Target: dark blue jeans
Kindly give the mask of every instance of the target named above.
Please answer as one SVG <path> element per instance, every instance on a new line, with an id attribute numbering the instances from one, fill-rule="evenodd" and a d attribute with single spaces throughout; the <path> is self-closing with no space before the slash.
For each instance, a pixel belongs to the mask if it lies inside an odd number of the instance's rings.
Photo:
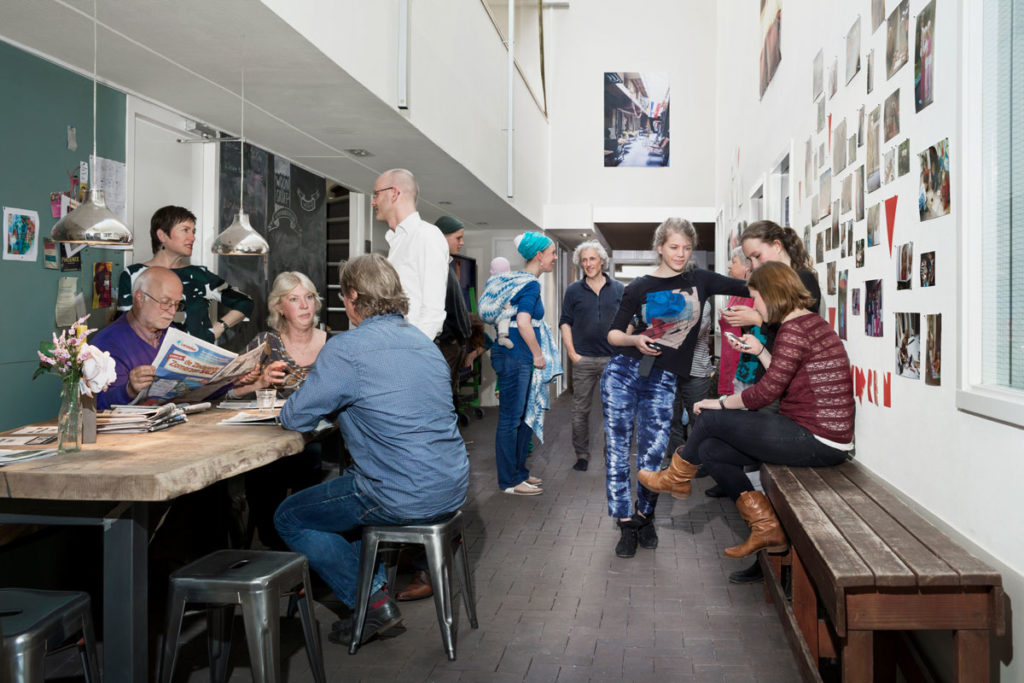
<path id="1" fill-rule="evenodd" d="M 291 550 L 306 555 L 311 566 L 332 589 L 336 597 L 350 607 L 355 607 L 358 572 L 360 562 L 361 542 L 348 540 L 340 534 L 371 525 L 404 525 L 434 522 L 452 515 L 450 513 L 429 519 L 407 519 L 390 513 L 370 498 L 357 491 L 351 470 L 346 470 L 342 475 L 296 493 L 286 499 L 277 509 L 274 520 L 277 531 Z M 372 584 L 371 594 L 381 589 L 385 583 L 385 575 L 382 566 L 378 566 Z"/>
<path id="2" fill-rule="evenodd" d="M 847 460 L 847 453 L 822 443 L 810 431 L 783 415 L 755 411 L 733 410 L 706 410 L 696 417 L 695 423 L 681 457 L 693 464 L 703 464 L 714 479 L 735 502 L 743 492 L 754 490 L 744 471 L 745 466 L 766 463 L 805 467 L 825 467 L 839 464 Z"/>
<path id="3" fill-rule="evenodd" d="M 532 430 L 524 423 L 528 393 L 533 370 L 532 362 L 523 360 L 510 351 L 506 351 L 497 345 L 491 348 L 491 362 L 498 378 L 499 394 L 499 410 L 495 446 L 498 481 L 499 487 L 504 489 L 516 486 L 530 477 L 526 464 L 529 444 L 532 437 Z"/>

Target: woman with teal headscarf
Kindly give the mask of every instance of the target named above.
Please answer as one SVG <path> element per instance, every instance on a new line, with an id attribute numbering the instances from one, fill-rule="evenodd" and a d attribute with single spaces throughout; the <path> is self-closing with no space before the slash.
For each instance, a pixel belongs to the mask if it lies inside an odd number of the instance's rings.
<path id="1" fill-rule="evenodd" d="M 543 321 L 544 311 L 538 277 L 543 273 L 551 272 L 557 259 L 556 247 L 550 238 L 539 232 L 526 232 L 515 239 L 517 251 L 527 261 L 523 270 L 496 274 L 487 281 L 479 303 L 480 316 L 486 322 L 494 325 L 501 316 L 511 314 L 514 324 L 510 325 L 509 334 L 512 348 L 495 345 L 491 350 L 491 361 L 499 382 L 499 415 L 495 445 L 499 488 L 513 495 L 537 495 L 543 492 L 541 479 L 531 476 L 526 466 L 528 447 L 534 432 L 543 441 L 543 414 L 547 407 L 547 392 L 545 384 L 561 373 L 560 361 L 550 329 Z"/>

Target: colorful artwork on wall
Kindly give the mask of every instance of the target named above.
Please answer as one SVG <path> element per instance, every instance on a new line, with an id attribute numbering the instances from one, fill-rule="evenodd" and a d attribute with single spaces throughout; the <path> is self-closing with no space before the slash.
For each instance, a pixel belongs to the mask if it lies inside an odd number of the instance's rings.
<path id="1" fill-rule="evenodd" d="M 861 312 L 860 303 L 861 288 L 853 288 L 851 291 L 851 315 L 855 316 L 859 316 Z"/>
<path id="2" fill-rule="evenodd" d="M 781 0 L 760 0 L 760 20 L 762 43 L 760 58 L 760 95 L 762 99 L 776 71 L 781 60 Z"/>
<path id="3" fill-rule="evenodd" d="M 921 373 L 921 361 L 920 314 L 915 312 L 900 312 L 895 315 L 896 325 L 896 367 L 895 371 L 897 376 L 913 379 L 920 379 Z"/>
<path id="4" fill-rule="evenodd" d="M 827 294 L 834 295 L 837 293 L 837 284 L 836 279 L 837 270 L 835 261 L 827 263 Z"/>
<path id="5" fill-rule="evenodd" d="M 910 289 L 912 285 L 913 242 L 908 242 L 899 246 L 897 253 L 898 258 L 897 267 L 897 290 L 901 290 Z"/>
<path id="6" fill-rule="evenodd" d="M 865 335 L 872 337 L 883 337 L 883 322 L 882 279 L 875 280 L 869 280 L 865 282 Z"/>
<path id="7" fill-rule="evenodd" d="M 837 318 L 838 328 L 838 334 L 841 339 L 847 339 L 847 305 L 848 283 L 848 270 L 843 270 L 839 273 L 838 292 L 837 304 L 838 312 Z"/>
<path id="8" fill-rule="evenodd" d="M 862 164 L 855 170 L 855 186 L 854 190 L 855 210 L 855 219 L 859 221 L 864 219 L 865 215 L 865 170 Z"/>
<path id="9" fill-rule="evenodd" d="M 847 86 L 861 69 L 860 53 L 860 45 L 861 21 L 859 15 L 848 32 L 846 39 L 846 77 L 845 81 Z"/>
<path id="10" fill-rule="evenodd" d="M 39 220 L 37 211 L 20 209 L 9 207 L 3 207 L 3 260 L 33 261 L 37 260 L 39 237 Z"/>
<path id="11" fill-rule="evenodd" d="M 921 253 L 920 259 L 920 287 L 931 287 L 935 285 L 935 279 L 936 275 L 935 266 L 935 251 Z"/>
<path id="12" fill-rule="evenodd" d="M 669 129 L 670 115 L 670 99 L 669 76 L 664 72 L 604 72 L 604 105 L 603 150 L 605 167 L 669 167 L 670 145 Z"/>
<path id="13" fill-rule="evenodd" d="M 887 78 L 891 79 L 896 72 L 908 61 L 909 52 L 908 48 L 909 26 L 909 0 L 902 0 L 888 17 L 886 48 L 886 56 Z"/>
<path id="14" fill-rule="evenodd" d="M 864 266 L 864 256 L 865 240 L 861 239 L 855 241 L 855 267 L 860 268 Z"/>
<path id="15" fill-rule="evenodd" d="M 113 263 L 108 261 L 94 262 L 92 309 L 109 308 L 112 304 L 112 282 Z"/>
<path id="16" fill-rule="evenodd" d="M 919 214 L 922 221 L 937 218 L 949 214 L 951 197 L 950 188 L 949 141 L 947 137 L 919 154 L 921 169 L 921 174 L 919 194 Z"/>
<path id="17" fill-rule="evenodd" d="M 899 94 L 900 90 L 898 88 L 885 99 L 883 120 L 884 136 L 883 141 L 887 142 L 897 135 L 900 129 L 899 120 Z"/>
<path id="18" fill-rule="evenodd" d="M 935 0 L 931 0 L 920 12 L 917 19 L 915 59 L 915 108 L 918 112 L 932 103 L 933 99 L 935 4 Z"/>
<path id="19" fill-rule="evenodd" d="M 910 165 L 910 154 L 909 139 L 907 139 L 898 145 L 898 160 L 897 164 L 898 168 L 898 176 L 901 177 L 909 173 Z"/>
<path id="20" fill-rule="evenodd" d="M 941 314 L 927 314 L 926 321 L 927 339 L 925 357 L 925 364 L 923 372 L 926 385 L 939 386 L 941 383 Z"/>
<path id="21" fill-rule="evenodd" d="M 867 148 L 865 153 L 867 180 L 867 189 L 869 193 L 877 190 L 881 186 L 879 129 L 881 114 L 881 107 L 877 106 L 869 113 L 867 135 Z"/>
<path id="22" fill-rule="evenodd" d="M 878 231 L 879 221 L 879 205 L 875 204 L 867 209 L 867 246 L 876 246 L 880 244 Z"/>

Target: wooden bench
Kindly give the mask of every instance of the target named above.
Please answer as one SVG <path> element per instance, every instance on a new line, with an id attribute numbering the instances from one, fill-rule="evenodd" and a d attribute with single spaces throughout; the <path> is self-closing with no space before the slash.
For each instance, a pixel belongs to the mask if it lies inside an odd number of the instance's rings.
<path id="1" fill-rule="evenodd" d="M 893 680 L 897 666 L 908 675 L 915 658 L 903 631 L 922 630 L 952 630 L 954 681 L 989 681 L 989 637 L 1003 634 L 1005 619 L 1001 575 L 971 554 L 912 509 L 897 491 L 853 461 L 829 469 L 762 465 L 761 482 L 791 542 L 788 554 L 772 556 L 760 553 L 767 594 L 775 603 L 806 681 L 820 681 L 819 658 L 839 658 L 844 682 Z M 790 597 L 785 593 L 783 579 L 787 572 L 791 580 Z"/>

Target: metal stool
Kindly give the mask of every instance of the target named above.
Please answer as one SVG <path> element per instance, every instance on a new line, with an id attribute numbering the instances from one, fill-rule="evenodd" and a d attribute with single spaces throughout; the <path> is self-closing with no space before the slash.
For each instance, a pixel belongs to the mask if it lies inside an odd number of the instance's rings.
<path id="1" fill-rule="evenodd" d="M 228 670 L 232 624 L 235 605 L 241 605 L 244 619 L 253 679 L 257 683 L 275 683 L 280 680 L 280 647 L 279 626 L 281 597 L 298 586 L 298 603 L 310 666 L 316 683 L 326 683 L 317 625 L 312 616 L 308 562 L 304 555 L 286 552 L 238 550 L 220 550 L 212 553 L 172 573 L 168 606 L 168 619 L 162 660 L 160 682 L 169 683 L 173 675 L 181 626 L 187 602 L 207 603 L 208 648 L 212 681 L 225 681 Z"/>
<path id="2" fill-rule="evenodd" d="M 77 645 L 81 656 L 85 680 L 89 683 L 99 683 L 100 679 L 91 612 L 90 599 L 87 593 L 4 588 L 0 592 L 0 680 L 16 683 L 35 683 L 44 681 L 44 661 L 47 654 L 56 650 L 80 633 Z"/>
<path id="3" fill-rule="evenodd" d="M 449 660 L 454 661 L 456 657 L 450 578 L 453 565 L 452 543 L 458 543 L 457 551 L 454 555 L 454 566 L 460 582 L 463 601 L 472 628 L 478 628 L 475 604 L 467 555 L 463 535 L 463 517 L 460 511 L 447 520 L 433 524 L 402 526 L 368 526 L 362 528 L 362 541 L 354 624 L 349 652 L 355 655 L 361 639 L 372 583 L 379 543 L 419 544 L 424 545 L 434 588 L 434 601 L 443 643 Z M 394 571 L 390 575 L 393 582 Z"/>

